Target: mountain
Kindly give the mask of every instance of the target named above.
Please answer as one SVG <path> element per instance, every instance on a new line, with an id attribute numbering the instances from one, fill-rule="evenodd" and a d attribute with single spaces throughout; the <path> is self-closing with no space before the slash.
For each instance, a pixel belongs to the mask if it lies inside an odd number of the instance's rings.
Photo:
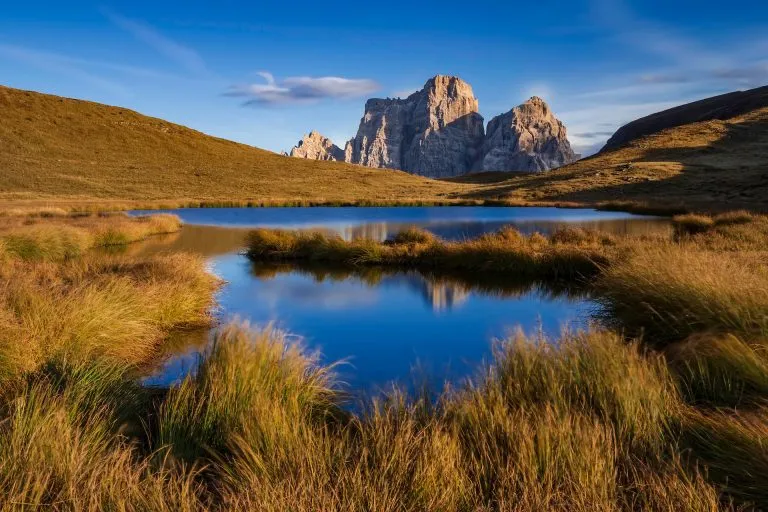
<path id="1" fill-rule="evenodd" d="M 282 201 L 300 199 L 308 201 L 368 201 L 435 200 L 456 190 L 455 185 L 429 180 L 398 171 L 385 172 L 337 162 L 322 162 L 285 157 L 257 148 L 213 137 L 185 127 L 121 108 L 0 86 L 0 200 L 54 200 L 60 201 L 149 200 Z"/>
<path id="2" fill-rule="evenodd" d="M 372 167 L 399 169 L 412 173 L 435 178 L 462 175 L 470 171 L 477 157 L 484 138 L 483 119 L 478 112 L 478 103 L 469 84 L 456 77 L 436 76 L 426 82 L 424 88 L 405 99 L 371 99 L 366 102 L 365 113 L 360 123 L 356 137 L 347 144 L 345 150 L 346 161 Z"/>
<path id="3" fill-rule="evenodd" d="M 334 161 L 344 161 L 344 151 L 333 143 L 328 138 L 323 136 L 316 131 L 312 131 L 306 136 L 291 150 L 289 156 L 297 158 L 301 158 L 313 160 Z"/>
<path id="4" fill-rule="evenodd" d="M 732 119 L 760 108 L 768 107 L 768 86 L 744 91 L 739 91 L 712 97 L 673 108 L 638 119 L 620 128 L 607 142 L 602 151 L 617 149 L 638 138 L 654 134 L 666 129 L 693 123 L 715 120 L 725 120 Z"/>
<path id="5" fill-rule="evenodd" d="M 568 140 L 565 126 L 555 116 L 543 99 L 534 96 L 524 103 L 501 115 L 494 118 L 489 122 L 482 152 L 480 171 L 491 171 L 517 170 L 529 172 L 540 172 L 563 166 L 577 160 L 577 156 L 573 151 Z"/>
<path id="6" fill-rule="evenodd" d="M 457 77 L 438 75 L 427 81 L 423 88 L 404 99 L 371 99 L 366 102 L 364 114 L 355 137 L 346 144 L 343 161 L 369 167 L 399 169 L 415 174 L 435 178 L 455 177 L 479 170 L 540 172 L 572 162 L 577 158 L 568 142 L 565 128 L 542 99 L 535 97 L 492 120 L 486 135 L 482 116 L 478 112 L 478 103 L 469 84 Z M 290 155 L 304 158 L 327 159 L 331 150 L 305 152 L 301 149 L 308 143 L 305 137 L 292 151 Z M 328 140 L 317 133 L 317 140 Z"/>

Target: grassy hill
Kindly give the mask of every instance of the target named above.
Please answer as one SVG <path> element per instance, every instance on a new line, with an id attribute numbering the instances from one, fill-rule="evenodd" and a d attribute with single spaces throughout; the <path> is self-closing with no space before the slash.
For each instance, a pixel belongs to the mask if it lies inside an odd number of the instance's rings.
<path id="1" fill-rule="evenodd" d="M 519 204 L 589 206 L 610 204 L 623 209 L 643 205 L 664 209 L 719 210 L 741 208 L 768 212 L 768 107 L 758 107 L 764 96 L 727 95 L 697 103 L 717 112 L 729 112 L 729 119 L 713 119 L 676 126 L 669 113 L 682 112 L 684 122 L 692 111 L 689 105 L 647 118 L 656 119 L 653 129 L 668 124 L 672 127 L 640 136 L 648 126 L 642 120 L 628 124 L 641 128 L 625 146 L 609 149 L 569 166 L 542 174 L 486 173 L 439 181 L 395 171 L 285 157 L 253 147 L 205 135 L 194 130 L 117 107 L 0 87 L 0 205 L 129 205 L 144 204 L 181 205 L 197 202 L 272 203 L 303 202 L 400 203 L 423 202 L 498 201 Z"/>
<path id="2" fill-rule="evenodd" d="M 638 138 L 654 134 L 666 129 L 693 123 L 714 120 L 725 120 L 744 115 L 759 109 L 768 107 L 768 86 L 742 91 L 737 91 L 689 103 L 646 116 L 621 127 L 607 142 L 603 150 L 615 150 Z"/>
<path id="3" fill-rule="evenodd" d="M 286 201 L 298 199 L 310 201 L 380 201 L 437 200 L 456 190 L 456 185 L 417 177 L 403 172 L 371 169 L 345 164 L 294 159 L 245 145 L 212 137 L 191 129 L 121 108 L 38 93 L 0 87 L 0 201 L 47 200 L 58 202 L 183 200 Z"/>
<path id="4" fill-rule="evenodd" d="M 511 173 L 491 173 L 461 177 L 454 182 L 476 186 L 475 190 L 461 196 L 469 198 L 497 199 L 516 202 L 551 202 L 585 204 L 608 202 L 623 204 L 644 203 L 651 206 L 687 209 L 718 210 L 741 208 L 764 211 L 768 210 L 768 106 L 725 120 L 716 119 L 673 127 L 632 140 L 625 146 L 603 152 L 565 167 L 540 175 L 522 175 Z"/>

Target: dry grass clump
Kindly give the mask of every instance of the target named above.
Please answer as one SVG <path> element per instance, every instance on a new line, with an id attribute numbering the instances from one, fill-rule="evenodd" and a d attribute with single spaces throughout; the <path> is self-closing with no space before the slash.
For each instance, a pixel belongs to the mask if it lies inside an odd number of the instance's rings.
<path id="1" fill-rule="evenodd" d="M 673 225 L 678 235 L 690 235 L 705 232 L 712 228 L 715 224 L 715 221 L 710 216 L 695 214 L 676 215 L 673 219 Z"/>
<path id="2" fill-rule="evenodd" d="M 197 373 L 171 392 L 161 407 L 157 441 L 179 457 L 210 465 L 205 474 L 213 483 L 214 501 L 227 510 L 310 511 L 314 510 L 451 511 L 476 510 L 636 510 L 676 510 L 684 504 L 691 510 L 719 510 L 720 493 L 694 468 L 685 467 L 675 455 L 677 448 L 671 425 L 681 406 L 672 381 L 659 357 L 646 358 L 635 345 L 626 346 L 618 336 L 598 331 L 567 336 L 549 348 L 539 339 L 529 340 L 519 336 L 501 345 L 491 366 L 477 379 L 431 403 L 428 399 L 412 399 L 396 391 L 372 402 L 357 416 L 339 409 L 343 397 L 334 384 L 331 368 L 318 366 L 316 358 L 272 333 L 252 333 L 231 327 L 223 330 Z"/>
<path id="3" fill-rule="evenodd" d="M 300 347 L 285 343 L 279 333 L 272 331 L 256 332 L 230 327 L 220 331 L 210 352 L 193 376 L 188 376 L 181 385 L 171 390 L 160 413 L 158 443 L 171 447 L 175 456 L 193 460 L 212 450 L 223 454 L 236 437 L 250 430 L 265 450 L 281 450 L 289 447 L 279 445 L 281 435 L 300 435 L 293 429 L 305 428 L 305 423 L 321 422 L 328 416 L 337 415 L 338 397 L 331 387 L 332 379 L 331 369 L 319 366 L 315 357 L 307 355 Z M 278 463 L 267 457 L 262 464 Z"/>
<path id="4" fill-rule="evenodd" d="M 621 441 L 653 443 L 662 437 L 667 424 L 676 411 L 677 395 L 663 359 L 652 354 L 643 354 L 637 344 L 628 344 L 620 337 L 605 330 L 566 335 L 557 341 L 541 338 L 532 340 L 519 333 L 496 349 L 493 363 L 484 377 L 481 393 L 497 394 L 508 405 L 524 408 L 543 403 L 562 411 L 576 410 L 593 414 L 599 419 L 615 427 L 615 434 Z"/>
<path id="5" fill-rule="evenodd" d="M 732 211 L 712 216 L 704 215 L 689 215 L 674 217 L 673 222 L 677 239 L 685 243 L 712 250 L 723 251 L 763 251 L 768 245 L 768 216 L 755 214 L 744 211 Z"/>
<path id="6" fill-rule="evenodd" d="M 385 243 L 362 239 L 346 241 L 337 236 L 315 233 L 262 229 L 251 232 L 247 240 L 248 256 L 255 261 L 300 261 L 348 265 L 393 266 L 409 268 L 498 272 L 508 272 L 520 277 L 557 279 L 576 278 L 594 275 L 612 252 L 616 241 L 608 235 L 596 235 L 582 230 L 562 231 L 553 238 L 548 238 L 536 233 L 526 236 L 509 227 L 496 233 L 484 235 L 476 239 L 457 242 L 443 241 L 426 232 L 413 228 Z"/>
<path id="7" fill-rule="evenodd" d="M 0 221 L 0 239 L 5 254 L 25 260 L 61 260 L 79 257 L 91 248 L 121 245 L 142 240 L 155 235 L 176 232 L 181 228 L 181 221 L 176 215 L 160 214 L 143 217 L 129 217 L 125 215 L 93 216 L 67 216 L 51 218 L 39 217 L 10 217 Z"/>
<path id="8" fill-rule="evenodd" d="M 59 365 L 55 368 L 42 369 L 28 376 L 27 382 L 4 387 L 2 395 L 3 405 L 0 416 L 0 510 L 44 509 L 89 511 L 112 510 L 201 510 L 200 484 L 193 481 L 195 472 L 182 473 L 162 463 L 153 463 L 121 432 L 127 412 L 135 410 L 144 399 L 140 388 L 127 378 L 125 367 L 90 362 L 84 366 Z"/>
<path id="9" fill-rule="evenodd" d="M 751 504 L 758 510 L 764 510 L 768 505 L 768 489 L 766 489 L 764 476 L 768 471 L 768 411 L 763 408 L 756 411 L 741 414 L 724 411 L 705 412 L 690 411 L 684 423 L 685 445 L 691 449 L 699 461 L 706 466 L 708 479 L 723 488 L 725 492 L 739 502 Z"/>
<path id="10" fill-rule="evenodd" d="M 763 403 L 768 395 L 768 354 L 764 343 L 747 342 L 731 334 L 721 335 L 699 334 L 666 349 L 665 354 L 681 389 L 686 401 L 695 405 L 741 408 Z"/>
<path id="11" fill-rule="evenodd" d="M 677 341 L 701 331 L 727 332 L 748 337 L 764 337 L 768 335 L 768 266 L 762 254 L 720 252 L 701 250 L 693 245 L 666 245 L 640 250 L 621 264 L 606 268 L 598 283 L 598 298 L 611 318 L 626 328 L 646 332 L 650 341 L 662 342 Z"/>
<path id="12" fill-rule="evenodd" d="M 51 358 L 64 357 L 85 360 L 96 357 L 105 357 L 137 364 L 146 360 L 156 353 L 159 344 L 170 329 L 207 323 L 209 319 L 207 312 L 216 281 L 205 269 L 202 260 L 188 255 L 178 254 L 145 261 L 136 262 L 112 256 L 92 256 L 62 263 L 15 263 L 0 271 L 0 340 L 5 345 L 24 346 L 22 368 L 31 369 Z M 9 363 L 21 361 L 15 355 Z"/>

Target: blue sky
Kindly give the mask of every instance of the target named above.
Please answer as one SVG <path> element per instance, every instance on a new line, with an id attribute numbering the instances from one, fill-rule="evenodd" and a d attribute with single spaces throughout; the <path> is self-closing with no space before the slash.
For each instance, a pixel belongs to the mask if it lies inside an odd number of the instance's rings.
<path id="1" fill-rule="evenodd" d="M 577 150 L 590 153 L 624 122 L 674 105 L 723 92 L 768 84 L 768 1 L 744 0 L 728 4 L 704 0 L 593 0 L 506 2 L 323 2 L 296 0 L 277 2 L 135 0 L 131 2 L 96 3 L 75 1 L 32 0 L 4 5 L 0 14 L 0 84 L 128 107 L 209 133 L 275 151 L 288 149 L 306 132 L 315 128 L 341 145 L 356 132 L 366 98 L 406 95 L 437 73 L 458 75 L 472 85 L 486 121 L 536 94 L 545 98 L 568 127 L 569 137 Z"/>

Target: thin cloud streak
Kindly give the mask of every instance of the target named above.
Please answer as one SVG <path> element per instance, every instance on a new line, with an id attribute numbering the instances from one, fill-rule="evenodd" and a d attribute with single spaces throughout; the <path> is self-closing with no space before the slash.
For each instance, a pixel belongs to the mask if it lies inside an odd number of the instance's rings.
<path id="1" fill-rule="evenodd" d="M 245 105 L 252 106 L 271 106 L 312 103 L 324 100 L 361 97 L 379 90 L 380 86 L 377 82 L 369 79 L 352 79 L 331 76 L 323 77 L 289 77 L 278 82 L 271 73 L 264 71 L 257 73 L 264 79 L 265 83 L 256 84 L 236 85 L 226 92 L 226 96 L 246 98 Z"/>
<path id="2" fill-rule="evenodd" d="M 207 74 L 208 70 L 201 56 L 195 51 L 165 36 L 149 25 L 125 17 L 106 8 L 101 8 L 102 12 L 113 24 L 129 33 L 135 38 L 151 47 L 186 70 L 196 74 Z"/>

